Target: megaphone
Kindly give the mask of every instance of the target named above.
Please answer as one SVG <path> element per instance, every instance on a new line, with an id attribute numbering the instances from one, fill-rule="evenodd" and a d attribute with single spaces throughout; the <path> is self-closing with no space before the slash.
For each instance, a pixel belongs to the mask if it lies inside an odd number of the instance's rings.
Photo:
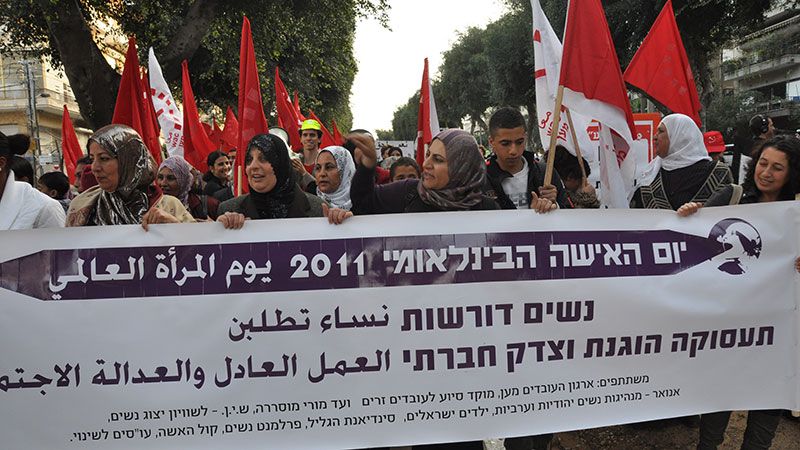
<path id="1" fill-rule="evenodd" d="M 283 141 L 288 151 L 289 156 L 292 158 L 299 159 L 299 155 L 293 151 L 292 152 L 291 146 L 289 142 L 289 136 L 286 130 L 280 127 L 270 127 L 268 131 L 269 133 L 278 137 Z"/>

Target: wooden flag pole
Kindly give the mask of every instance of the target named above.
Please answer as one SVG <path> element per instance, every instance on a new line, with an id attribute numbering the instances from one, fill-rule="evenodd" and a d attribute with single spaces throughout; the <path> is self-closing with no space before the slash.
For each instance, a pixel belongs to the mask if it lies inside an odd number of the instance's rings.
<path id="1" fill-rule="evenodd" d="M 579 143 L 576 134 L 571 115 L 570 109 L 567 109 L 566 113 L 567 113 L 568 124 L 570 129 L 573 142 L 575 146 L 576 154 L 581 172 L 582 178 L 581 186 L 584 186 L 586 184 L 587 176 L 583 161 L 582 155 Z"/>
<path id="2" fill-rule="evenodd" d="M 236 196 L 238 196 L 242 195 L 242 183 L 243 179 L 242 168 L 241 166 L 237 166 L 234 175 L 237 182 L 235 183 L 237 189 Z"/>
<path id="3" fill-rule="evenodd" d="M 560 125 L 561 109 L 564 89 L 563 85 L 559 85 L 556 96 L 554 109 L 553 112 L 554 116 L 550 139 L 544 185 L 551 185 L 552 183 L 555 157 L 555 148 L 557 143 L 558 129 Z"/>

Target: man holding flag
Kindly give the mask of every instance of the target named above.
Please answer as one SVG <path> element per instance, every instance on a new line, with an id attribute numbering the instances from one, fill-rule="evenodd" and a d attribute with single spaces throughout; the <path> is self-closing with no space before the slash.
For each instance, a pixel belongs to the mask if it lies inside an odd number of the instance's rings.
<path id="1" fill-rule="evenodd" d="M 493 151 L 487 169 L 487 180 L 490 187 L 487 191 L 487 195 L 493 198 L 504 209 L 527 209 L 540 200 L 540 198 L 564 208 L 569 207 L 563 185 L 556 173 L 551 184 L 544 184 L 545 165 L 537 161 L 532 153 L 525 151 L 527 138 L 524 116 L 516 108 L 504 107 L 497 110 L 489 120 L 489 143 Z"/>

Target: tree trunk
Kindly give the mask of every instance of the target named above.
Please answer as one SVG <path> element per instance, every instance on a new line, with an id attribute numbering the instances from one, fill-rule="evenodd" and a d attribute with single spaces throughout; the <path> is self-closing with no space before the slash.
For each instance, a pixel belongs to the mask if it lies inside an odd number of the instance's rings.
<path id="1" fill-rule="evenodd" d="M 64 1 L 55 6 L 48 0 L 37 0 L 37 5 L 43 10 L 50 36 L 51 45 L 55 46 L 63 63 L 65 72 L 83 116 L 91 127 L 95 129 L 110 123 L 112 119 L 117 91 L 121 76 L 108 64 L 93 39 L 92 34 L 84 18 L 77 0 Z"/>
<path id="2" fill-rule="evenodd" d="M 77 0 L 62 1 L 55 5 L 49 0 L 36 0 L 37 6 L 44 12 L 50 37 L 50 42 L 58 51 L 66 74 L 82 114 L 89 126 L 95 129 L 110 123 L 112 119 L 121 75 L 110 66 L 96 44 Z M 190 59 L 199 47 L 211 23 L 216 16 L 219 0 L 196 0 L 190 7 L 181 26 L 177 29 L 167 48 L 169 49 L 161 61 L 165 78 L 169 81 L 177 80 L 181 74 L 180 64 L 183 59 Z"/>
<path id="3" fill-rule="evenodd" d="M 181 26 L 176 31 L 166 48 L 167 50 L 159 60 L 162 66 L 163 75 L 168 82 L 178 80 L 181 75 L 181 61 L 191 59 L 200 46 L 211 24 L 216 17 L 220 0 L 196 0 L 189 8 Z"/>

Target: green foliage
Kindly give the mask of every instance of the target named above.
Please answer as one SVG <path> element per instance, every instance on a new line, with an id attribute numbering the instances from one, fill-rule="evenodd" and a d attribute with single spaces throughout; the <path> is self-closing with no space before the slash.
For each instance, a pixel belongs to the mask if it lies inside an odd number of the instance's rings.
<path id="1" fill-rule="evenodd" d="M 704 111 L 705 116 L 704 121 L 707 129 L 721 131 L 728 142 L 732 142 L 734 130 L 740 127 L 746 128 L 748 122 L 751 117 L 758 113 L 758 105 L 766 100 L 765 96 L 761 93 L 757 91 L 746 91 L 741 93 L 717 96 L 708 106 Z"/>
<path id="2" fill-rule="evenodd" d="M 437 109 L 440 119 L 444 118 L 446 122 L 459 124 L 464 117 L 468 117 L 471 122 L 480 124 L 485 128 L 485 123 L 482 118 L 485 111 L 491 104 L 490 94 L 489 65 L 485 50 L 485 41 L 484 30 L 477 28 L 470 28 L 464 33 L 460 35 L 458 41 L 444 55 L 444 60 L 440 70 L 440 78 L 436 85 L 436 93 Z"/>
<path id="3" fill-rule="evenodd" d="M 300 91 L 301 107 L 313 109 L 328 124 L 333 118 L 344 128 L 349 128 L 353 119 L 349 106 L 350 91 L 357 68 L 352 51 L 356 22 L 359 17 L 373 16 L 386 25 L 389 6 L 387 0 L 345 0 L 334 2 L 322 0 L 267 0 L 258 2 L 239 0 L 147 0 L 132 2 L 96 0 L 5 0 L 0 6 L 0 23 L 4 24 L 6 37 L 0 44 L 0 52 L 25 48 L 51 56 L 54 65 L 61 65 L 62 61 L 46 25 L 49 18 L 55 17 L 72 2 L 77 2 L 87 24 L 101 18 L 115 20 L 123 33 L 137 38 L 141 61 L 146 62 L 147 47 L 152 46 L 160 58 L 172 49 L 171 44 L 179 33 L 192 32 L 200 36 L 197 48 L 188 55 L 194 91 L 202 108 L 236 106 L 237 98 L 239 50 L 242 16 L 246 14 L 251 23 L 265 106 L 269 111 L 274 102 L 273 74 L 275 66 L 280 66 L 283 80 L 289 89 Z M 165 74 L 172 87 L 179 92 L 180 78 L 179 61 L 162 61 Z M 205 5 L 200 14 L 214 14 L 206 25 L 189 15 L 195 3 Z M 95 38 L 95 42 L 101 49 L 106 43 Z"/>
<path id="4" fill-rule="evenodd" d="M 503 0 L 509 11 L 484 29 L 474 28 L 467 30 L 446 53 L 437 84 L 440 92 L 435 92 L 440 116 L 467 118 L 479 127 L 493 107 L 502 105 L 525 106 L 530 114 L 534 114 L 535 98 L 533 47 L 531 38 L 532 22 L 530 0 Z M 768 0 L 711 0 L 707 1 L 673 0 L 677 21 L 703 103 L 709 105 L 713 104 L 714 90 L 708 63 L 714 53 L 737 38 L 752 31 L 763 22 L 763 15 L 772 2 Z M 667 0 L 608 0 L 602 2 L 622 68 L 626 67 Z M 541 0 L 542 7 L 557 35 L 563 36 L 567 2 L 563 0 Z M 396 111 L 395 120 L 406 125 L 416 118 L 416 109 L 409 108 L 414 97 Z M 720 103 L 732 101 L 728 97 Z"/>
<path id="5" fill-rule="evenodd" d="M 394 137 L 393 130 L 376 129 L 376 134 L 377 140 L 384 140 L 382 141 L 390 140 L 394 140 Z"/>
<path id="6" fill-rule="evenodd" d="M 417 120 L 420 97 L 420 93 L 418 90 L 407 102 L 406 104 L 396 109 L 392 121 L 393 133 L 395 140 L 412 140 L 416 139 L 417 129 Z"/>

